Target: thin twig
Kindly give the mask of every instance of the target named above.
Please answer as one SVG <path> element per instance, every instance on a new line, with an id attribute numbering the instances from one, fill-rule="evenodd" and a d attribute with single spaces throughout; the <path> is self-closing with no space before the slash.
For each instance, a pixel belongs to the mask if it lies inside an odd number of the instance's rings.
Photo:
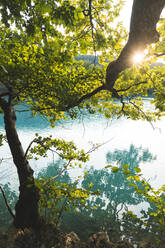
<path id="1" fill-rule="evenodd" d="M 62 175 L 67 169 L 71 161 L 70 159 L 67 164 L 60 173 L 53 177 L 51 177 L 49 181 L 46 181 L 42 184 L 45 185 L 51 181 L 56 179 Z"/>
<path id="2" fill-rule="evenodd" d="M 148 118 L 144 111 L 140 108 L 134 103 L 130 100 L 129 101 L 138 111 L 142 113 L 146 120 L 149 122 L 153 129 L 155 129 L 153 124 L 152 123 Z"/>
<path id="3" fill-rule="evenodd" d="M 126 91 L 135 86 L 137 86 L 143 84 L 147 84 L 147 81 L 143 81 L 143 82 L 136 83 L 132 85 L 131 85 L 128 87 L 124 89 L 116 90 L 116 92 L 121 92 Z"/>
<path id="4" fill-rule="evenodd" d="M 85 99 L 86 100 L 95 95 L 103 90 L 106 90 L 105 86 L 103 83 L 102 85 L 98 87 L 91 92 L 86 94 L 81 97 L 74 103 L 70 105 L 63 107 L 62 107 L 57 110 L 62 111 L 69 111 L 70 109 L 75 107 L 82 103 Z M 37 109 L 36 107 L 36 111 L 52 110 L 56 108 L 52 107 L 54 106 L 47 108 L 39 108 Z M 32 110 L 28 109 L 26 110 L 17 110 L 17 112 L 28 112 Z M 1 107 L 1 103 L 0 101 L 0 105 Z M 0 99 L 1 101 L 1 97 Z"/>
<path id="5" fill-rule="evenodd" d="M 86 155 L 93 152 L 102 146 L 110 142 L 113 138 L 110 139 L 106 141 L 105 142 L 93 147 L 84 154 Z"/>
<path id="6" fill-rule="evenodd" d="M 88 16 L 89 14 L 90 23 L 92 30 L 92 36 L 93 44 L 93 48 L 95 55 L 94 65 L 96 62 L 96 48 L 95 41 L 94 32 L 95 28 L 93 23 L 92 8 L 92 0 L 89 0 L 89 9 Z"/>
<path id="7" fill-rule="evenodd" d="M 51 178 L 50 179 L 50 180 L 43 183 L 43 185 L 45 185 L 51 181 L 56 179 L 62 175 L 68 168 L 71 162 L 71 160 L 69 160 L 66 166 L 62 169 L 60 173 L 55 176 Z M 93 147 L 84 154 L 85 155 L 86 155 L 93 152 L 100 147 L 106 144 L 110 141 L 113 139 L 111 139 L 107 141 L 94 147 Z"/>

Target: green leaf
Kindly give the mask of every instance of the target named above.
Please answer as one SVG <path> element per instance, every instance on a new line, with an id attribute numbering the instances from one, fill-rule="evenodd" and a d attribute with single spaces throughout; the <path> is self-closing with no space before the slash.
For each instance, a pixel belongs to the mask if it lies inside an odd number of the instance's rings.
<path id="1" fill-rule="evenodd" d="M 107 169 L 108 168 L 112 168 L 114 166 L 110 165 L 106 165 L 108 166 L 103 167 Z"/>
<path id="2" fill-rule="evenodd" d="M 134 169 L 136 173 L 140 173 L 141 171 L 141 169 L 137 167 L 134 168 Z"/>
<path id="3" fill-rule="evenodd" d="M 125 164 L 123 165 L 122 166 L 123 169 L 128 169 L 129 167 L 129 165 L 127 164 Z"/>
<path id="4" fill-rule="evenodd" d="M 130 170 L 124 170 L 123 174 L 126 175 L 130 175 Z"/>
<path id="5" fill-rule="evenodd" d="M 114 173 L 116 173 L 121 170 L 120 169 L 119 167 L 112 167 L 112 172 Z"/>

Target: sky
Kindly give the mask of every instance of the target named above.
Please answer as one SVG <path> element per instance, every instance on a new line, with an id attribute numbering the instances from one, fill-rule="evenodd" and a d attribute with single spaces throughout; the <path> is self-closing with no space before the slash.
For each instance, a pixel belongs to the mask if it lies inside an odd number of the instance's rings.
<path id="1" fill-rule="evenodd" d="M 123 22 L 125 28 L 129 31 L 130 21 L 132 8 L 133 0 L 125 0 L 124 6 L 120 13 L 120 17 Z M 164 10 L 162 13 L 161 17 L 164 17 L 165 19 L 165 7 Z"/>
<path id="2" fill-rule="evenodd" d="M 123 22 L 124 26 L 127 30 L 129 30 L 130 22 L 132 8 L 133 0 L 125 0 L 125 3 L 123 8 L 120 13 L 120 17 Z"/>

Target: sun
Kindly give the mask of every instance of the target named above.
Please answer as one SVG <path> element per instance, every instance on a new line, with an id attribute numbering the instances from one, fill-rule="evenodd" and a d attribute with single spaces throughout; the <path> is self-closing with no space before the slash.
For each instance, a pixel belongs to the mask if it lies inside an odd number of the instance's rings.
<path id="1" fill-rule="evenodd" d="M 135 53 L 133 57 L 133 60 L 134 64 L 137 64 L 142 62 L 144 58 L 144 54 L 139 52 L 140 53 Z"/>

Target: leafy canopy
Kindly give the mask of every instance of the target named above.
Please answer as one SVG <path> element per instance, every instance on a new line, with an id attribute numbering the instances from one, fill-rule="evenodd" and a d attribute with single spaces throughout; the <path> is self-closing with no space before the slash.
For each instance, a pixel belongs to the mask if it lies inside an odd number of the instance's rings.
<path id="1" fill-rule="evenodd" d="M 63 112 L 68 111 L 72 118 L 77 116 L 77 110 L 85 106 L 91 114 L 97 110 L 102 113 L 108 118 L 114 115 L 120 116 L 124 114 L 134 119 L 142 118 L 150 120 L 154 118 L 153 114 L 148 112 L 144 113 L 141 96 L 147 96 L 149 88 L 153 89 L 155 97 L 154 102 L 157 109 L 156 116 L 161 116 L 164 111 L 164 67 L 155 68 L 151 69 L 150 64 L 154 62 L 155 56 L 150 56 L 150 60 L 146 59 L 145 63 L 122 72 L 115 85 L 115 87 L 124 98 L 124 103 L 113 102 L 112 93 L 105 90 L 93 93 L 97 89 L 102 86 L 105 80 L 105 69 L 107 65 L 106 61 L 114 60 L 120 53 L 126 38 L 126 33 L 121 23 L 115 24 L 115 20 L 119 15 L 119 11 L 122 5 L 122 1 L 106 1 L 102 0 L 96 1 L 51 1 L 40 0 L 36 1 L 21 1 L 15 2 L 7 1 L 1 2 L 2 23 L 0 27 L 0 50 L 1 54 L 0 63 L 0 72 L 1 82 L 9 91 L 12 87 L 15 103 L 22 102 L 28 103 L 33 113 L 39 112 L 47 117 L 51 120 L 52 126 L 54 121 L 66 117 Z M 75 61 L 75 56 L 81 53 L 85 54 L 96 53 L 97 51 L 100 55 L 99 60 L 101 66 L 90 65 L 85 68 L 84 61 Z M 154 46 L 149 48 L 149 54 L 152 55 L 159 53 L 164 52 L 164 20 L 161 20 L 159 28 L 161 35 L 161 41 Z"/>

